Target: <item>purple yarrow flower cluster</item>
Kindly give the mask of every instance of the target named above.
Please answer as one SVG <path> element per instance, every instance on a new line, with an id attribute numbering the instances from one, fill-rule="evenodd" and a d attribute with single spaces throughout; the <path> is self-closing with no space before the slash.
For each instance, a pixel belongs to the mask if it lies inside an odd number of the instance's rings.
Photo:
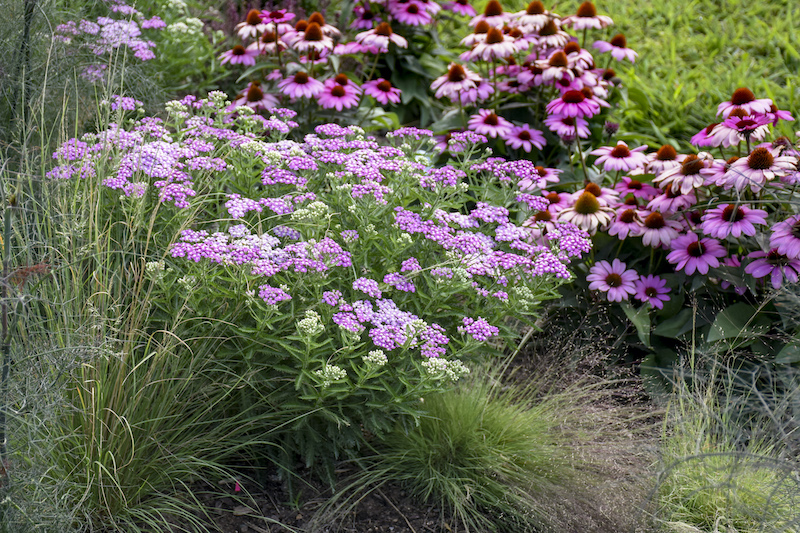
<path id="1" fill-rule="evenodd" d="M 391 273 L 384 276 L 383 282 L 386 284 L 391 286 L 400 291 L 413 293 L 417 290 L 413 282 L 400 273 Z"/>
<path id="2" fill-rule="evenodd" d="M 381 292 L 378 285 L 378 282 L 370 278 L 360 277 L 353 282 L 352 286 L 353 290 L 357 290 L 362 292 L 375 299 L 381 298 Z"/>
<path id="3" fill-rule="evenodd" d="M 156 16 L 146 19 L 141 12 L 123 2 L 116 2 L 110 8 L 111 13 L 122 15 L 125 19 L 116 19 L 102 15 L 95 20 L 69 21 L 56 27 L 55 36 L 64 43 L 73 44 L 73 40 L 80 39 L 78 45 L 86 48 L 98 56 L 103 56 L 116 49 L 127 47 L 134 51 L 134 57 L 142 61 L 147 61 L 156 57 L 153 51 L 155 43 L 150 40 L 142 38 L 142 30 L 160 30 L 166 26 L 163 20 Z"/>
<path id="4" fill-rule="evenodd" d="M 118 95 L 112 95 L 110 101 L 106 100 L 101 101 L 102 104 L 109 105 L 112 111 L 121 110 L 132 111 L 136 110 L 137 106 L 139 107 L 144 104 L 140 101 L 130 97 L 126 97 Z"/>
<path id="5" fill-rule="evenodd" d="M 462 322 L 462 326 L 458 327 L 460 332 L 470 336 L 474 339 L 483 342 L 495 336 L 499 333 L 499 328 L 490 324 L 483 317 L 478 317 L 477 320 L 470 317 L 463 317 Z"/>

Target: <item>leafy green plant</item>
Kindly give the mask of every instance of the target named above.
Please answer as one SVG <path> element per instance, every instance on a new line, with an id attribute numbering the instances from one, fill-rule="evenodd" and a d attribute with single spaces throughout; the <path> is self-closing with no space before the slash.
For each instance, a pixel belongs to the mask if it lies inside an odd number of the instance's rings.
<path id="1" fill-rule="evenodd" d="M 149 353 L 143 341 L 172 323 L 192 351 L 191 339 L 217 338 L 220 364 L 239 361 L 232 374 L 255 378 L 231 397 L 233 412 L 301 413 L 279 431 L 283 465 L 292 469 L 297 455 L 310 466 L 322 464 L 332 480 L 333 460 L 355 453 L 363 441 L 362 428 L 379 435 L 391 428 L 399 417 L 410 420 L 419 414 L 419 397 L 446 387 L 466 372 L 462 358 L 470 358 L 491 338 L 512 346 L 518 332 L 508 317 L 530 322 L 540 301 L 556 296 L 553 288 L 570 275 L 566 265 L 588 248 L 585 236 L 567 223 L 544 244 L 530 244 L 527 231 L 515 224 L 529 208 L 530 197 L 513 195 L 504 184 L 512 175 L 528 176 L 533 170 L 529 162 L 484 161 L 470 136 L 465 137 L 459 165 L 436 169 L 421 149 L 430 144 L 431 132 L 412 128 L 390 133 L 393 146 L 382 146 L 355 127 L 321 124 L 302 144 L 282 139 L 294 125 L 292 111 L 278 109 L 270 119 L 231 109 L 220 92 L 208 100 L 189 97 L 167 104 L 167 121 L 146 117 L 127 120 L 140 106 L 133 98 L 115 97 L 108 102 L 117 120 L 100 132 L 67 141 L 54 154 L 60 163 L 46 173 L 63 192 L 57 213 L 79 213 L 87 203 L 97 210 L 70 220 L 84 232 L 68 232 L 63 248 L 78 251 L 88 245 L 97 252 L 68 267 L 75 286 L 109 275 L 114 293 L 100 285 L 88 301 L 102 316 L 143 290 L 147 297 L 122 319 L 125 349 L 145 358 Z"/>

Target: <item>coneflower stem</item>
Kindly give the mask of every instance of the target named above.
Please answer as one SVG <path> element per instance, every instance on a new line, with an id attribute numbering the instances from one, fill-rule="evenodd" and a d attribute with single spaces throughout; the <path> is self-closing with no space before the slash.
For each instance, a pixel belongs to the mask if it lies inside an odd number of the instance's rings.
<path id="1" fill-rule="evenodd" d="M 575 141 L 580 161 L 584 176 L 584 186 L 588 185 L 590 181 L 589 182 L 588 174 L 583 155 L 580 142 L 580 138 L 578 134 L 578 124 L 576 119 L 574 127 L 575 129 Z"/>
<path id="2" fill-rule="evenodd" d="M 378 53 L 377 55 L 376 53 L 375 59 L 373 63 L 369 74 L 365 79 L 367 80 L 371 80 L 373 75 L 375 72 L 377 65 L 379 57 Z"/>

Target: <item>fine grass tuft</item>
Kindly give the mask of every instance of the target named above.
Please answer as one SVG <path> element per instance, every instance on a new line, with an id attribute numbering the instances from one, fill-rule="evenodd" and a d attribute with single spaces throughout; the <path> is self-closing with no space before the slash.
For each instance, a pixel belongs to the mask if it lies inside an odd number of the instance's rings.
<path id="1" fill-rule="evenodd" d="M 633 412 L 605 408 L 595 411 L 591 404 L 608 398 L 603 387 L 584 383 L 577 384 L 562 392 L 552 392 L 541 386 L 521 386 L 504 382 L 497 371 L 482 369 L 449 392 L 426 397 L 423 404 L 427 414 L 413 428 L 398 428 L 379 443 L 376 456 L 361 463 L 364 470 L 318 516 L 317 522 L 321 524 L 351 508 L 358 495 L 379 489 L 385 483 L 399 484 L 418 499 L 439 509 L 441 526 L 453 531 L 520 531 L 603 531 L 622 530 L 637 521 L 640 491 L 632 478 L 623 482 L 628 490 L 625 505 L 619 506 L 596 493 L 623 456 L 626 461 L 638 462 L 626 447 L 632 443 L 631 426 L 626 420 Z"/>
<path id="2" fill-rule="evenodd" d="M 668 530 L 761 532 L 765 531 L 800 531 L 800 468 L 796 456 L 796 435 L 782 430 L 793 424 L 791 418 L 776 417 L 782 410 L 786 401 L 796 401 L 800 392 L 796 384 L 775 397 L 777 405 L 761 390 L 754 389 L 744 394 L 737 384 L 745 382 L 741 376 L 753 372 L 728 368 L 714 361 L 709 373 L 700 373 L 695 366 L 690 378 L 681 374 L 677 379 L 671 407 L 666 420 L 661 444 L 662 466 L 657 488 L 658 513 Z"/>

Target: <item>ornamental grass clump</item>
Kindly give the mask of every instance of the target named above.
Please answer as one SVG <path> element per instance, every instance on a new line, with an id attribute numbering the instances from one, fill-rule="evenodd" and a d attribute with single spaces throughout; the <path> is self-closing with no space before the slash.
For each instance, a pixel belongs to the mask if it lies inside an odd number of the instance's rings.
<path id="1" fill-rule="evenodd" d="M 359 469 L 322 508 L 312 522 L 311 531 L 322 531 L 344 517 L 366 493 L 382 494 L 384 487 L 401 486 L 421 504 L 432 505 L 438 529 L 457 531 L 548 532 L 574 531 L 595 532 L 634 530 L 642 522 L 639 507 L 647 492 L 636 478 L 652 459 L 645 450 L 651 441 L 649 424 L 644 421 L 654 413 L 631 406 L 612 406 L 609 401 L 619 384 L 592 382 L 572 372 L 562 376 L 562 352 L 555 368 L 521 382 L 518 378 L 504 376 L 500 365 L 489 363 L 459 382 L 453 389 L 425 396 L 425 414 L 414 427 L 398 427 L 374 444 L 375 454 L 356 460 Z M 614 485 L 616 494 L 604 494 L 603 484 Z"/>
<path id="2" fill-rule="evenodd" d="M 554 224 L 546 237 L 521 224 L 535 210 L 546 208 L 546 200 L 514 190 L 520 179 L 537 188 L 545 182 L 530 162 L 483 158 L 469 135 L 461 139 L 460 161 L 435 168 L 427 151 L 433 133 L 411 127 L 390 133 L 388 146 L 365 136 L 359 128 L 324 123 L 300 142 L 284 140 L 294 124 L 291 110 L 275 109 L 269 119 L 230 108 L 223 95 L 215 93 L 207 101 L 189 97 L 167 104 L 167 119 L 120 120 L 99 132 L 68 141 L 54 154 L 59 163 L 47 175 L 67 190 L 76 183 L 93 183 L 108 227 L 124 232 L 122 221 L 139 217 L 148 231 L 135 264 L 149 287 L 147 314 L 140 316 L 142 332 L 157 331 L 176 316 L 186 316 L 171 332 L 192 347 L 192 339 L 219 339 L 215 359 L 239 361 L 236 369 L 225 368 L 244 379 L 219 412 L 262 414 L 280 412 L 297 414 L 279 427 L 252 428 L 255 433 L 272 430 L 284 465 L 293 466 L 296 455 L 309 465 L 326 465 L 359 449 L 366 434 L 382 435 L 399 421 L 412 422 L 421 412 L 420 397 L 447 388 L 468 371 L 465 363 L 489 351 L 515 347 L 518 320 L 532 324 L 541 301 L 557 296 L 556 287 L 570 278 L 569 263 L 588 250 L 587 234 L 568 223 Z"/>
<path id="3" fill-rule="evenodd" d="M 772 365 L 751 364 L 744 368 L 730 368 L 704 353 L 677 370 L 660 444 L 660 471 L 655 492 L 656 516 L 668 531 L 746 531 L 750 532 L 797 531 L 799 527 L 800 472 L 796 458 L 798 447 L 797 429 L 792 414 L 796 409 L 799 389 L 796 370 L 776 368 Z"/>

